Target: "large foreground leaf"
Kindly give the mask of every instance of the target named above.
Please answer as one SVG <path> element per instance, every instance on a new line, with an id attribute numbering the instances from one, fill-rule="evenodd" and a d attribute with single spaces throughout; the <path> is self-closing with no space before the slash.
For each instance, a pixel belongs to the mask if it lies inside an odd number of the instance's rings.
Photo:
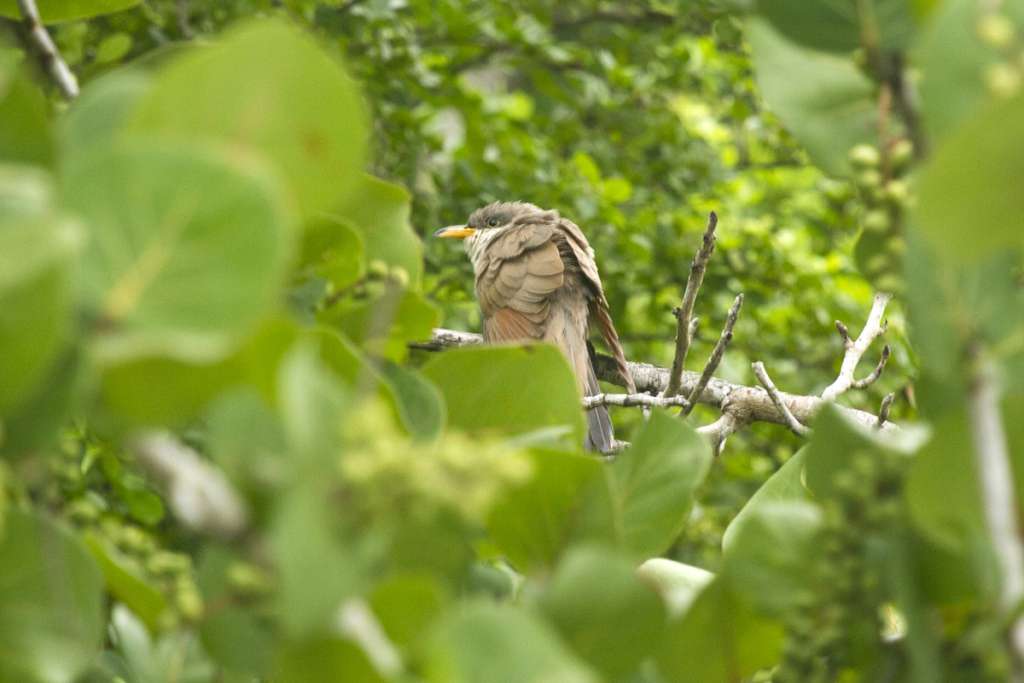
<path id="1" fill-rule="evenodd" d="M 194 360 L 220 357 L 276 303 L 290 250 L 291 217 L 279 199 L 273 182 L 207 151 L 133 146 L 83 158 L 68 166 L 64 184 L 65 202 L 88 220 L 89 236 L 82 265 L 82 282 L 87 303 L 102 332 L 98 350 L 106 361 L 123 360 L 156 354 Z"/>
<path id="2" fill-rule="evenodd" d="M 69 683 L 95 658 L 102 641 L 104 620 L 101 609 L 102 576 L 84 546 L 69 533 L 41 516 L 19 511 L 10 511 L 4 517 L 0 538 L 0 641 L 0 680 L 23 683 Z"/>
<path id="3" fill-rule="evenodd" d="M 287 186 L 306 214 L 333 207 L 359 179 L 366 145 L 366 118 L 358 90 L 339 63 L 299 30 L 280 21 L 260 20 L 244 25 L 226 34 L 219 44 L 192 50 L 167 65 L 157 76 L 150 91 L 142 98 L 132 123 L 134 132 L 163 134 L 186 139 L 216 139 L 268 158 L 287 181 Z"/>
<path id="4" fill-rule="evenodd" d="M 57 23 L 87 18 L 120 11 L 138 5 L 141 0 L 44 0 L 38 3 L 39 12 L 44 23 Z M 17 19 L 22 17 L 16 0 L 0 0 L 0 16 Z"/>

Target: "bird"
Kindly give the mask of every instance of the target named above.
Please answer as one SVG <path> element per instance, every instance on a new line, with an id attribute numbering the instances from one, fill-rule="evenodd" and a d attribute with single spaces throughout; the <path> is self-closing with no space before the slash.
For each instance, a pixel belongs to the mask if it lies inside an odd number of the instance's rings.
<path id="1" fill-rule="evenodd" d="M 585 397 L 601 394 L 588 341 L 591 323 L 595 324 L 614 358 L 617 369 L 630 393 L 636 392 L 612 318 L 591 246 L 580 228 L 555 210 L 546 210 L 530 203 L 517 201 L 491 203 L 471 213 L 466 223 L 441 228 L 434 233 L 435 238 L 462 239 L 474 270 L 476 294 L 482 315 L 484 341 L 488 343 L 549 342 L 561 350 L 575 374 L 580 391 Z M 587 411 L 587 433 L 584 445 L 588 450 L 611 453 L 616 445 L 612 423 L 606 407 L 600 406 Z"/>

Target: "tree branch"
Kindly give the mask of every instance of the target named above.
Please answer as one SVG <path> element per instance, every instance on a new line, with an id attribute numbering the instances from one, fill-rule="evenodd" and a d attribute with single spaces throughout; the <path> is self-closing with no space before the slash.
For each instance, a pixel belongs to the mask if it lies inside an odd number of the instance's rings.
<path id="1" fill-rule="evenodd" d="M 752 368 L 756 377 L 771 399 L 776 408 L 783 416 L 786 421 L 788 427 L 796 434 L 802 436 L 808 436 L 811 431 L 808 427 L 800 423 L 794 416 L 783 400 L 781 394 L 775 386 L 767 372 L 763 363 L 759 361 L 752 363 Z"/>
<path id="2" fill-rule="evenodd" d="M 27 39 L 30 44 L 37 52 L 45 70 L 58 87 L 65 98 L 71 100 L 77 97 L 79 93 L 79 87 L 76 77 L 61 56 L 55 44 L 42 22 L 35 0 L 18 0 L 18 6 L 23 19 L 27 34 Z"/>
<path id="3" fill-rule="evenodd" d="M 777 409 L 766 391 L 759 386 L 746 386 L 729 382 L 712 376 L 693 401 L 712 406 L 731 413 L 728 418 L 720 418 L 715 424 L 699 428 L 698 433 L 727 435 L 750 422 L 766 422 L 788 426 L 785 418 Z M 627 365 L 639 393 L 661 394 L 667 386 L 670 370 L 647 363 L 627 361 Z M 434 352 L 452 348 L 482 344 L 482 337 L 478 334 L 438 328 L 434 330 L 431 340 L 409 344 L 411 348 Z M 817 396 L 796 395 L 778 392 L 798 422 L 808 424 L 827 402 Z M 595 374 L 601 380 L 620 387 L 624 383 L 611 356 L 598 353 L 594 358 Z M 838 405 L 840 411 L 852 420 L 866 427 L 876 427 L 878 419 L 875 414 Z M 680 390 L 682 394 L 689 395 L 700 380 L 701 374 L 685 370 L 681 376 Z M 883 431 L 899 429 L 894 423 L 887 422 L 882 426 Z"/>
<path id="4" fill-rule="evenodd" d="M 687 407 L 690 401 L 679 395 L 669 397 L 646 394 L 606 394 L 602 393 L 582 398 L 583 409 L 588 410 L 603 406 L 632 407 L 656 407 L 660 408 L 677 407 Z"/>
<path id="5" fill-rule="evenodd" d="M 979 365 L 968 396 L 968 411 L 985 516 L 991 541 L 999 562 L 1002 576 L 1000 602 L 1005 614 L 1012 615 L 1019 609 L 1024 595 L 1024 552 L 1018 520 L 1009 449 L 1001 414 L 995 368 L 986 359 L 978 359 Z M 1024 617 L 1018 613 L 1010 627 L 1011 644 L 1018 662 L 1024 662 Z"/>
<path id="6" fill-rule="evenodd" d="M 836 320 L 836 326 L 844 342 L 845 352 L 840 371 L 836 380 L 822 392 L 821 397 L 827 401 L 833 401 L 852 387 L 865 386 L 876 380 L 888 358 L 888 351 L 883 350 L 883 359 L 873 374 L 863 380 L 855 380 L 854 373 L 863 355 L 874 340 L 886 330 L 883 318 L 885 309 L 891 299 L 891 295 L 886 293 L 877 293 L 874 298 L 871 310 L 864 327 L 856 340 L 852 340 L 846 327 L 842 322 Z"/>
<path id="7" fill-rule="evenodd" d="M 691 331 L 691 321 L 696 298 L 702 283 L 708 262 L 714 250 L 715 242 L 715 232 L 717 225 L 717 215 L 712 211 L 709 215 L 701 246 L 695 254 L 679 308 L 674 311 L 677 321 L 675 352 L 669 382 L 665 390 L 665 396 L 673 396 L 680 393 L 680 381 L 689 347 L 692 340 Z"/>
<path id="8" fill-rule="evenodd" d="M 743 302 L 744 296 L 741 292 L 736 297 L 730 309 L 722 332 L 696 384 L 687 395 L 688 406 L 683 409 L 683 415 L 689 415 L 692 411 L 696 399 L 704 390 L 721 361 L 725 351 L 733 337 L 733 329 L 738 318 L 739 311 Z"/>

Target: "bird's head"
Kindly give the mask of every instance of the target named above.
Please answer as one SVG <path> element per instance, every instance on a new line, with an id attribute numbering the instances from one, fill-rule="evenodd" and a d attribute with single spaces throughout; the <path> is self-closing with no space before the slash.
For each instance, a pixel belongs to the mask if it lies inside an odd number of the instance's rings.
<path id="1" fill-rule="evenodd" d="M 449 226 L 436 231 L 433 236 L 442 238 L 474 240 L 478 237 L 484 236 L 490 231 L 497 232 L 507 228 L 550 219 L 553 213 L 526 202 L 495 202 L 474 211 L 466 223 Z"/>

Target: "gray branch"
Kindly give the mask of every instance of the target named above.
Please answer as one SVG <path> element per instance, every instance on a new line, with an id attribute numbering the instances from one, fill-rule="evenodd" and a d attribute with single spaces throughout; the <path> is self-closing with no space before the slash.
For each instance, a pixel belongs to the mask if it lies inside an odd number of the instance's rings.
<path id="1" fill-rule="evenodd" d="M 674 312 L 677 320 L 676 333 L 676 347 L 669 381 L 664 393 L 667 397 L 680 393 L 680 382 L 688 350 L 692 340 L 693 329 L 691 324 L 694 305 L 705 274 L 707 264 L 714 250 L 715 242 L 715 232 L 717 225 L 717 215 L 713 211 L 709 215 L 701 246 L 695 254 L 687 280 L 681 304 Z"/>
<path id="2" fill-rule="evenodd" d="M 733 336 L 733 331 L 744 297 L 741 292 L 736 297 L 728 313 L 726 321 L 721 334 L 697 382 L 687 395 L 687 405 L 683 410 L 683 415 L 689 415 L 692 410 L 697 398 L 704 390 L 718 366 Z"/>
<path id="3" fill-rule="evenodd" d="M 833 401 L 851 388 L 859 388 L 867 386 L 879 376 L 889 356 L 888 347 L 883 351 L 882 359 L 873 373 L 863 380 L 856 380 L 853 375 L 862 357 L 873 341 L 885 331 L 884 315 L 885 309 L 891 299 L 891 295 L 886 293 L 877 293 L 875 297 L 865 326 L 856 340 L 852 339 L 846 326 L 841 321 L 836 321 L 836 326 L 844 342 L 845 351 L 840 371 L 835 381 L 822 392 L 822 398 L 827 401 Z"/>
<path id="4" fill-rule="evenodd" d="M 760 387 L 735 384 L 712 376 L 695 397 L 695 402 L 728 410 L 731 416 L 719 420 L 711 430 L 712 425 L 700 428 L 699 432 L 728 435 L 750 422 L 766 422 L 788 426 L 786 419 L 777 409 L 767 391 Z M 639 393 L 662 394 L 668 384 L 670 370 L 666 368 L 642 362 L 626 362 Z M 482 345 L 482 337 L 478 334 L 439 328 L 434 330 L 431 340 L 410 344 L 414 348 L 429 351 L 442 351 L 449 348 Z M 779 393 L 794 417 L 803 424 L 809 424 L 826 403 L 821 397 Z M 594 359 L 595 371 L 599 379 L 617 386 L 623 386 L 623 379 L 619 376 L 613 357 L 598 353 Z M 876 414 L 837 405 L 842 413 L 865 427 L 875 427 L 878 421 Z M 700 373 L 684 370 L 680 379 L 680 394 L 689 395 L 701 380 Z M 882 426 L 883 431 L 899 429 L 894 423 L 887 422 Z"/>
<path id="5" fill-rule="evenodd" d="M 35 0 L 18 0 L 18 7 L 23 18 L 29 42 L 38 53 L 45 70 L 56 84 L 65 98 L 71 100 L 77 97 L 79 93 L 79 87 L 76 77 L 63 59 L 51 37 L 42 22 Z"/>
<path id="6" fill-rule="evenodd" d="M 999 561 L 1002 577 L 1000 604 L 1006 614 L 1011 615 L 1018 610 L 1024 595 L 1024 551 L 1018 519 L 1008 443 L 1002 419 L 995 368 L 986 359 L 978 359 L 980 366 L 973 381 L 968 398 L 968 407 L 977 471 L 980 483 L 984 511 L 991 541 Z M 1011 643 L 1018 661 L 1024 661 L 1024 617 L 1018 612 L 1010 627 Z"/>
<path id="7" fill-rule="evenodd" d="M 777 409 L 782 415 L 786 421 L 788 427 L 796 434 L 802 436 L 808 436 L 811 431 L 807 426 L 802 424 L 795 418 L 768 374 L 763 363 L 759 361 L 752 364 L 752 368 L 755 375 L 762 386 L 768 393 L 773 403 Z"/>
<path id="8" fill-rule="evenodd" d="M 583 397 L 582 402 L 584 410 L 590 410 L 602 406 L 663 408 L 676 407 L 685 407 L 689 405 L 689 401 L 684 396 L 659 396 L 648 394 L 608 394 L 602 393 L 596 395 Z"/>

